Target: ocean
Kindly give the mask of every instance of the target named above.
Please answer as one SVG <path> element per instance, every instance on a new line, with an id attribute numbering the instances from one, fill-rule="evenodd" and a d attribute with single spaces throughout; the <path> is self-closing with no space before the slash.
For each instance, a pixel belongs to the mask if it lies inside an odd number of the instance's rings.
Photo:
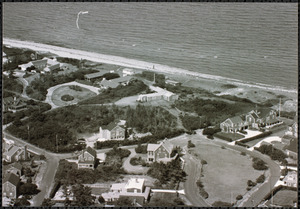
<path id="1" fill-rule="evenodd" d="M 39 2 L 19 3 L 3 3 L 3 37 L 49 44 L 105 54 L 113 55 L 175 67 L 204 74 L 213 75 L 234 79 L 241 83 L 247 83 L 256 85 L 275 86 L 293 90 L 298 90 L 298 11 L 297 4 L 289 3 L 147 3 L 111 3 L 99 2 L 69 3 L 45 3 Z M 88 11 L 88 14 L 81 14 L 78 22 L 80 29 L 76 26 L 77 15 L 79 11 Z"/>

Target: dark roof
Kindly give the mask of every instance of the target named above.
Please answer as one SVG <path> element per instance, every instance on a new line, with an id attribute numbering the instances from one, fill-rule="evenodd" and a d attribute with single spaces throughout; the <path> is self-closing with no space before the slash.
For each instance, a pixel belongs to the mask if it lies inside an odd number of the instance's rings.
<path id="1" fill-rule="evenodd" d="M 103 76 L 105 74 L 111 72 L 107 70 L 102 70 L 104 71 L 89 74 L 84 75 L 84 77 L 89 79 L 96 78 Z"/>
<path id="2" fill-rule="evenodd" d="M 95 150 L 89 146 L 89 147 L 86 148 L 86 151 L 92 155 L 96 158 L 97 154 Z"/>
<path id="3" fill-rule="evenodd" d="M 297 139 L 293 139 L 289 142 L 291 143 L 286 147 L 286 149 L 296 153 L 298 153 L 298 143 Z"/>
<path id="4" fill-rule="evenodd" d="M 234 116 L 236 117 L 229 118 L 234 124 L 241 123 L 243 123 L 243 121 L 241 117 L 239 116 Z"/>
<path id="5" fill-rule="evenodd" d="M 20 163 L 17 162 L 13 164 L 13 167 L 16 168 L 20 170 L 22 170 L 23 167 L 22 166 Z"/>
<path id="6" fill-rule="evenodd" d="M 120 120 L 116 120 L 116 121 L 110 123 L 106 126 L 102 128 L 105 129 L 106 129 L 110 131 L 117 126 L 124 128 L 124 126 L 122 125 L 118 125 L 119 121 Z"/>
<path id="7" fill-rule="evenodd" d="M 129 81 L 133 79 L 133 77 L 131 76 L 124 76 L 126 77 L 122 77 L 110 80 L 116 83 L 120 83 Z"/>
<path id="8" fill-rule="evenodd" d="M 13 173 L 10 173 L 6 175 L 3 181 L 3 183 L 7 182 L 7 181 L 11 183 L 16 186 L 17 186 L 20 180 L 18 176 Z"/>
<path id="9" fill-rule="evenodd" d="M 259 109 L 258 112 L 259 112 L 259 116 L 260 118 L 264 118 L 268 116 L 272 110 L 273 109 L 268 108 L 266 109 Z"/>
<path id="10" fill-rule="evenodd" d="M 47 64 L 47 60 L 45 58 L 44 60 L 40 60 L 32 61 L 32 63 L 35 67 L 35 65 L 43 64 Z"/>

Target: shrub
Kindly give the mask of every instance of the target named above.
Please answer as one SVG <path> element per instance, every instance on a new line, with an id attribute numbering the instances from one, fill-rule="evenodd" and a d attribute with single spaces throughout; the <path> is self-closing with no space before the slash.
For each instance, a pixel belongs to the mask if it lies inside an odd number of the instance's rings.
<path id="1" fill-rule="evenodd" d="M 190 148 L 196 147 L 194 146 L 196 145 L 192 143 L 190 139 L 188 142 L 188 143 L 187 147 Z"/>
<path id="2" fill-rule="evenodd" d="M 271 131 L 267 131 L 265 132 L 260 134 L 246 139 L 240 140 L 240 142 L 245 143 L 255 140 L 261 138 L 271 135 L 273 133 Z"/>
<path id="3" fill-rule="evenodd" d="M 242 195 L 238 195 L 236 198 L 236 200 L 240 200 L 244 198 L 243 197 Z"/>
<path id="4" fill-rule="evenodd" d="M 263 183 L 265 180 L 265 175 L 263 174 L 259 176 L 256 180 L 257 183 Z"/>
<path id="5" fill-rule="evenodd" d="M 207 164 L 207 161 L 205 160 L 201 160 L 201 164 L 203 165 Z"/>
<path id="6" fill-rule="evenodd" d="M 136 153 L 147 154 L 147 145 L 143 145 L 139 144 L 138 145 L 135 149 Z"/>
<path id="7" fill-rule="evenodd" d="M 221 148 L 222 149 L 226 149 L 223 145 Z"/>
<path id="8" fill-rule="evenodd" d="M 208 135 L 207 137 L 208 139 L 212 139 L 213 140 L 214 139 L 213 135 Z"/>
<path id="9" fill-rule="evenodd" d="M 245 144 L 240 141 L 235 141 L 235 145 L 243 146 L 244 147 L 249 148 L 249 146 Z"/>
<path id="10" fill-rule="evenodd" d="M 70 95 L 66 94 L 68 95 L 63 95 L 61 98 L 61 100 L 66 101 L 70 101 L 74 100 L 74 97 Z"/>
<path id="11" fill-rule="evenodd" d="M 203 188 L 204 186 L 201 180 L 199 178 L 199 181 L 198 179 L 196 183 L 199 188 Z"/>
<path id="12" fill-rule="evenodd" d="M 215 207 L 230 207 L 233 205 L 231 203 L 219 201 L 217 201 L 213 203 L 212 206 Z"/>
<path id="13" fill-rule="evenodd" d="M 200 188 L 200 195 L 205 199 L 207 199 L 209 196 L 207 192 L 202 188 Z"/>
<path id="14" fill-rule="evenodd" d="M 268 167 L 263 160 L 257 158 L 253 158 L 253 163 L 252 165 L 254 169 L 259 170 L 264 170 L 268 169 Z"/>
<path id="15" fill-rule="evenodd" d="M 245 152 L 241 152 L 241 155 L 246 156 L 246 153 Z"/>
<path id="16" fill-rule="evenodd" d="M 213 136 L 214 134 L 221 131 L 221 129 L 219 128 L 204 128 L 202 134 L 203 132 L 203 135 Z"/>
<path id="17" fill-rule="evenodd" d="M 250 180 L 249 179 L 247 183 L 248 187 L 252 187 L 256 186 L 256 182 L 254 182 Z"/>

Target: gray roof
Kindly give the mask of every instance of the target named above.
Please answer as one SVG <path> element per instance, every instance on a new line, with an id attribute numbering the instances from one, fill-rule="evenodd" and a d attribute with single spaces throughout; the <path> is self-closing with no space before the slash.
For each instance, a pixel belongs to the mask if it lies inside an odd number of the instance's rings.
<path id="1" fill-rule="evenodd" d="M 34 66 L 36 65 L 43 64 L 47 64 L 47 60 L 45 59 L 43 60 L 41 60 L 31 61 Z"/>
<path id="2" fill-rule="evenodd" d="M 13 146 L 6 154 L 6 155 L 11 157 L 12 156 L 19 150 L 19 147 L 15 146 Z"/>
<path id="3" fill-rule="evenodd" d="M 85 78 L 91 79 L 100 77 L 107 73 L 111 72 L 107 70 L 102 70 L 104 71 L 89 74 L 84 75 Z"/>
<path id="4" fill-rule="evenodd" d="M 161 145 L 157 144 L 148 144 L 147 147 L 147 151 L 154 151 Z"/>
<path id="5" fill-rule="evenodd" d="M 86 148 L 86 151 L 96 158 L 97 154 L 95 150 L 89 146 L 89 147 Z"/>
<path id="6" fill-rule="evenodd" d="M 4 178 L 3 183 L 7 182 L 7 181 L 11 183 L 16 186 L 17 186 L 20 180 L 18 176 L 13 173 L 11 173 L 7 174 Z"/>
<path id="7" fill-rule="evenodd" d="M 119 121 L 120 120 L 116 120 L 116 121 L 110 123 L 106 126 L 103 127 L 103 129 L 106 129 L 110 131 L 114 128 L 118 126 L 122 128 L 124 128 L 124 126 L 122 125 L 118 125 Z"/>
<path id="8" fill-rule="evenodd" d="M 159 144 L 148 144 L 147 147 L 147 151 L 153 151 L 157 150 L 160 146 L 163 146 L 170 154 L 172 151 L 174 146 L 169 142 L 169 141 L 165 140 L 163 141 Z"/>
<path id="9" fill-rule="evenodd" d="M 126 82 L 131 80 L 132 79 L 134 78 L 131 76 L 126 76 L 124 77 L 117 78 L 115 79 L 110 80 L 117 83 L 119 83 Z"/>
<path id="10" fill-rule="evenodd" d="M 119 86 L 119 83 L 115 82 L 112 80 L 102 80 L 100 84 L 103 86 L 113 88 L 117 88 L 115 87 Z"/>

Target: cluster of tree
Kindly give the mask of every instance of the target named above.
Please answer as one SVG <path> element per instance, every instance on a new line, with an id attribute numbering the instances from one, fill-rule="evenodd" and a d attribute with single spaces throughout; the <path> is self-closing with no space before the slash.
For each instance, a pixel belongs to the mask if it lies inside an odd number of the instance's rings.
<path id="1" fill-rule="evenodd" d="M 141 145 L 141 143 L 139 143 L 137 147 L 135 149 L 136 153 L 143 154 L 147 154 L 147 145 Z"/>
<path id="2" fill-rule="evenodd" d="M 10 201 L 9 206 L 13 207 L 15 206 L 20 207 L 24 206 L 23 207 L 29 206 L 31 205 L 27 198 L 24 196 L 20 197 L 22 198 L 13 199 Z"/>
<path id="3" fill-rule="evenodd" d="M 121 168 L 123 163 L 122 160 L 124 158 L 129 156 L 131 152 L 129 150 L 125 149 L 117 148 L 119 147 L 115 146 L 110 151 L 106 152 L 106 155 L 105 164 L 109 166 L 113 166 L 117 168 Z"/>
<path id="4" fill-rule="evenodd" d="M 23 91 L 23 85 L 19 82 L 13 77 L 12 76 L 8 77 L 4 76 L 2 77 L 3 81 L 2 79 L 3 88 L 3 91 L 7 90 L 19 93 L 22 93 Z"/>
<path id="5" fill-rule="evenodd" d="M 253 105 L 246 102 L 240 102 L 230 103 L 222 101 L 214 100 L 207 99 L 207 100 L 199 98 L 192 98 L 194 99 L 183 100 L 179 100 L 175 102 L 175 106 L 179 109 L 186 112 L 191 112 L 196 113 L 200 116 L 205 117 L 204 122 L 205 120 L 208 124 L 208 120 L 212 124 L 216 124 L 223 121 L 224 120 L 235 115 L 244 113 L 245 112 L 251 110 Z M 200 118 L 199 121 L 200 123 Z"/>
<path id="6" fill-rule="evenodd" d="M 19 187 L 18 188 L 18 194 L 21 195 L 34 195 L 39 193 L 40 191 L 37 186 L 36 184 L 28 183 L 23 183 L 21 182 Z"/>
<path id="7" fill-rule="evenodd" d="M 204 134 L 202 135 L 212 136 L 216 133 L 220 132 L 221 130 L 218 125 L 217 127 L 211 128 L 204 128 L 202 133 Z"/>
<path id="8" fill-rule="evenodd" d="M 16 136 L 48 150 L 54 151 L 65 152 L 73 151 L 81 149 L 81 145 L 76 145 L 76 137 L 77 133 L 88 132 L 98 132 L 100 126 L 105 126 L 117 119 L 127 119 L 127 126 L 134 128 L 139 132 L 151 132 L 154 136 L 148 136 L 141 139 L 141 143 L 156 141 L 161 139 L 168 138 L 180 135 L 184 131 L 176 129 L 177 119 L 167 111 L 159 107 L 154 107 L 138 105 L 135 109 L 129 107 L 120 107 L 114 105 L 110 106 L 96 106 L 92 108 L 88 106 L 70 106 L 58 109 L 45 113 L 40 113 L 39 108 L 35 108 L 36 112 L 27 119 L 23 120 L 14 120 L 13 124 L 8 127 L 8 131 L 12 134 Z M 123 145 L 137 144 L 137 140 L 125 140 L 120 143 Z M 110 144 L 106 147 L 113 147 L 117 142 L 111 142 L 97 143 L 98 148 L 104 144 L 102 143 Z"/>
<path id="9" fill-rule="evenodd" d="M 209 121 L 205 120 L 207 118 L 202 119 L 201 117 L 197 116 L 184 115 L 183 117 L 181 114 L 180 118 L 184 127 L 188 130 L 190 131 L 203 128 L 208 126 L 210 123 Z"/>
<path id="10" fill-rule="evenodd" d="M 164 188 L 171 188 L 173 189 L 177 187 L 177 186 L 180 182 L 184 182 L 186 179 L 187 174 L 183 171 L 181 166 L 181 162 L 179 158 L 175 158 L 177 159 L 171 161 L 166 164 L 161 162 L 159 163 L 155 162 L 151 164 L 150 168 L 147 173 L 150 176 L 157 179 L 159 183 L 160 186 Z"/>
<path id="11" fill-rule="evenodd" d="M 5 112 L 3 114 L 3 124 L 7 124 L 13 122 L 19 123 L 19 122 L 22 118 L 31 116 L 36 117 L 40 114 L 46 111 L 51 109 L 51 105 L 47 104 L 48 103 L 36 102 L 32 100 L 30 100 L 26 102 L 27 104 L 27 109 L 18 111 L 14 113 L 15 112 L 9 112 L 11 111 Z"/>
<path id="12" fill-rule="evenodd" d="M 74 198 L 72 202 L 72 206 L 85 206 L 83 207 L 91 206 L 93 205 L 95 200 L 95 196 L 92 196 L 91 193 L 91 188 L 87 186 L 85 186 L 81 184 L 76 184 L 72 186 L 73 198 L 74 196 Z"/>
<path id="13" fill-rule="evenodd" d="M 202 197 L 206 199 L 209 197 L 209 194 L 205 191 L 203 183 L 202 182 L 200 178 L 196 183 L 199 189 L 199 192 Z"/>
<path id="14" fill-rule="evenodd" d="M 147 163 L 144 161 L 146 160 L 144 160 L 140 157 L 136 158 L 138 157 L 134 157 L 130 159 L 130 164 L 135 166 L 138 165 L 147 166 Z"/>
<path id="15" fill-rule="evenodd" d="M 255 146 L 255 150 L 256 150 L 271 157 L 272 160 L 277 160 L 281 162 L 284 162 L 287 157 L 287 155 L 282 151 L 273 147 L 272 145 L 268 145 L 264 144 L 257 148 Z"/>
<path id="16" fill-rule="evenodd" d="M 119 74 L 115 73 L 105 73 L 104 75 L 98 78 L 97 77 L 97 81 L 102 81 L 104 77 L 106 80 L 111 80 L 117 78 L 121 77 L 120 76 Z"/>
<path id="17" fill-rule="evenodd" d="M 254 169 L 259 170 L 264 170 L 268 169 L 268 167 L 264 161 L 258 158 L 253 158 L 253 163 L 252 165 Z"/>
<path id="18" fill-rule="evenodd" d="M 95 72 L 95 70 L 78 70 L 76 71 L 66 75 L 45 74 L 41 74 L 39 78 L 35 78 L 26 89 L 26 93 L 31 97 L 38 100 L 45 100 L 47 93 L 47 89 L 54 86 L 65 83 L 69 82 L 74 81 L 77 79 L 79 80 L 83 80 L 84 79 L 84 75 L 87 74 Z"/>
<path id="19" fill-rule="evenodd" d="M 115 88 L 109 88 L 105 90 L 98 95 L 79 102 L 79 104 L 99 104 L 112 103 L 124 97 L 132 96 L 148 90 L 149 89 L 147 85 L 145 85 L 142 81 L 136 80 L 132 80 L 129 84 L 125 86 L 121 85 Z"/>
<path id="20" fill-rule="evenodd" d="M 102 142 L 97 142 L 96 145 L 97 149 L 110 148 L 111 148 L 116 145 L 128 146 L 129 145 L 135 145 L 141 143 L 156 143 L 160 140 L 162 140 L 166 138 L 172 138 L 180 135 L 187 132 L 181 129 L 174 129 L 172 130 L 162 130 L 162 131 L 152 135 L 145 136 L 139 139 L 129 140 L 128 139 L 122 140 L 110 140 Z"/>
<path id="21" fill-rule="evenodd" d="M 80 65 L 82 62 L 82 61 L 77 59 L 64 57 L 56 57 L 57 61 L 62 63 L 66 63 L 70 64 L 74 66 L 80 67 Z"/>
<path id="22" fill-rule="evenodd" d="M 26 49 L 27 50 L 15 48 L 8 48 L 4 46 L 3 50 L 7 55 L 9 58 L 9 62 L 3 65 L 3 71 L 10 71 L 14 70 L 19 67 L 17 66 L 19 65 L 27 63 L 32 60 L 31 57 L 32 53 L 34 53 L 34 51 Z"/>

